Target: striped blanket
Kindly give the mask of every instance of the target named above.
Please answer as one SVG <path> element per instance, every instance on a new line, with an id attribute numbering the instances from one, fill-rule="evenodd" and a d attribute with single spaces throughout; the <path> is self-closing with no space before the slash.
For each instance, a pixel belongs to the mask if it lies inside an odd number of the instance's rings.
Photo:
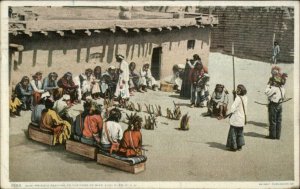
<path id="1" fill-rule="evenodd" d="M 120 156 L 116 154 L 111 154 L 108 152 L 107 152 L 100 148 L 99 150 L 99 154 L 100 153 L 103 155 L 107 156 L 123 161 L 130 163 L 130 165 L 134 165 L 137 164 L 144 162 L 147 160 L 147 157 L 142 155 L 140 156 L 132 157 L 128 157 Z"/>

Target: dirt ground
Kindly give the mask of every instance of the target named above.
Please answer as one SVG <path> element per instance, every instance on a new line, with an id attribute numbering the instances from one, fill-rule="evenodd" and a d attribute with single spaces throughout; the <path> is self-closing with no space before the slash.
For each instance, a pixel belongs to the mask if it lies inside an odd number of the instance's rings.
<path id="1" fill-rule="evenodd" d="M 227 151 L 225 145 L 229 128 L 229 120 L 218 120 L 200 115 L 206 112 L 206 108 L 189 108 L 189 100 L 181 99 L 174 93 L 158 92 L 150 91 L 146 94 L 136 93 L 130 101 L 151 104 L 158 104 L 162 106 L 163 114 L 166 115 L 166 107 L 173 108 L 173 101 L 180 104 L 182 113 L 190 113 L 190 131 L 178 131 L 179 121 L 168 120 L 164 117 L 158 117 L 158 126 L 153 130 L 142 130 L 144 144 L 148 150 L 146 154 L 148 158 L 146 165 L 146 171 L 135 175 L 97 164 L 96 162 L 65 151 L 64 146 L 51 147 L 38 143 L 27 138 L 27 127 L 30 121 L 30 112 L 23 112 L 21 117 L 10 119 L 9 163 L 10 181 L 196 181 L 200 182 L 205 181 L 283 181 L 294 180 L 294 99 L 283 104 L 283 115 L 282 136 L 280 140 L 271 140 L 263 138 L 268 134 L 268 126 L 267 107 L 253 103 L 254 101 L 267 102 L 264 92 L 270 73 L 270 63 L 235 58 L 236 78 L 236 84 L 244 84 L 248 90 L 248 123 L 244 129 L 245 140 L 246 144 L 242 151 L 236 152 Z M 232 92 L 232 57 L 218 53 L 211 53 L 209 61 L 209 73 L 211 77 L 210 86 L 211 93 L 216 83 L 222 83 Z M 293 89 L 294 83 L 294 64 L 278 64 L 288 75 L 286 87 L 286 97 L 294 97 Z M 233 98 L 230 93 L 230 105 Z M 126 125 L 121 123 L 124 130 Z M 79 105 L 73 109 L 80 109 Z M 147 113 L 140 113 L 141 116 Z"/>

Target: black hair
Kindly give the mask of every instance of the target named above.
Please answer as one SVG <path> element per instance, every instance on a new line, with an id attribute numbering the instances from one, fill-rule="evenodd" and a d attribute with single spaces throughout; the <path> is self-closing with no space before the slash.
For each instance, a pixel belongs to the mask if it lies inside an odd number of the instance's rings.
<path id="1" fill-rule="evenodd" d="M 240 84 L 236 87 L 239 88 L 241 91 L 242 92 L 238 95 L 243 96 L 247 94 L 247 90 L 244 85 Z"/>
<path id="2" fill-rule="evenodd" d="M 119 122 L 122 116 L 121 111 L 119 109 L 115 108 L 111 110 L 110 110 L 108 119 L 106 120 L 109 121 Z"/>
<path id="3" fill-rule="evenodd" d="M 198 54 L 194 54 L 193 57 L 194 60 L 198 60 L 201 61 L 201 59 L 199 55 Z"/>
<path id="4" fill-rule="evenodd" d="M 46 109 L 49 110 L 47 109 L 52 109 L 54 104 L 54 103 L 51 99 L 47 98 L 49 99 L 46 99 L 45 104 Z"/>

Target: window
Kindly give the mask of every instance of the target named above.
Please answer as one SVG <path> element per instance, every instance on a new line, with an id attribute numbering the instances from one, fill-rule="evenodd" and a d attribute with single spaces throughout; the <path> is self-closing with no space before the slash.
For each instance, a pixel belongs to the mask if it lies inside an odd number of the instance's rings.
<path id="1" fill-rule="evenodd" d="M 194 49 L 195 45 L 195 40 L 188 40 L 187 45 L 187 49 Z"/>

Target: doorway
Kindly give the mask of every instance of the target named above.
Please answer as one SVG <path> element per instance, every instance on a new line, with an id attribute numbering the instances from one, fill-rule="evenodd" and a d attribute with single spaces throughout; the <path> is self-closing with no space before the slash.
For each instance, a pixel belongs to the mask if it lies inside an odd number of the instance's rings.
<path id="1" fill-rule="evenodd" d="M 155 47 L 157 48 L 153 48 L 152 54 L 151 65 L 151 71 L 152 75 L 156 80 L 160 80 L 161 65 L 161 61 L 162 47 Z"/>

